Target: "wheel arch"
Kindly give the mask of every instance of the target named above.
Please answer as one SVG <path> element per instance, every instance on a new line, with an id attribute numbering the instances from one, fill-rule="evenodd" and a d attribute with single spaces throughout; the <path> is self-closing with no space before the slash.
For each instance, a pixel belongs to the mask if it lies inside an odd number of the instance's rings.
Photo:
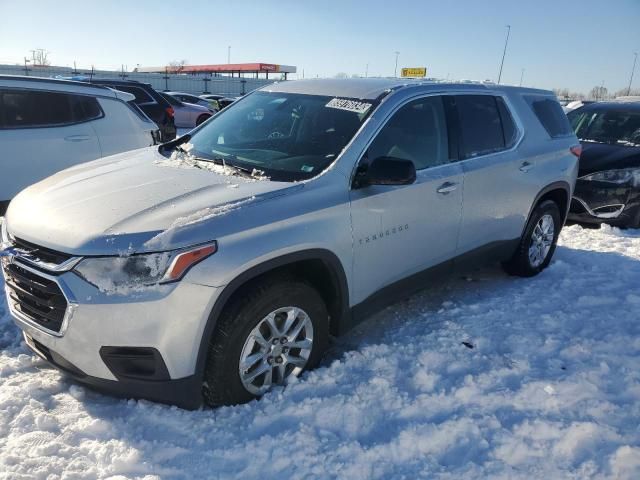
<path id="1" fill-rule="evenodd" d="M 565 181 L 557 181 L 546 186 L 537 194 L 529 210 L 522 232 L 524 232 L 534 210 L 539 204 L 546 200 L 552 200 L 557 204 L 561 214 L 562 223 L 565 223 L 570 205 L 570 195 L 571 189 L 569 184 Z"/>
<path id="2" fill-rule="evenodd" d="M 240 288 L 263 280 L 267 277 L 282 274 L 291 274 L 308 282 L 317 289 L 325 301 L 330 317 L 330 333 L 335 335 L 344 330 L 349 317 L 349 298 L 348 285 L 345 272 L 341 262 L 333 252 L 323 249 L 311 249 L 291 253 L 265 261 L 246 270 L 236 277 L 224 287 L 222 292 L 216 300 L 209 314 L 201 339 L 196 361 L 195 375 L 199 378 L 203 378 L 208 350 L 209 340 L 214 333 L 217 321 L 227 305 L 240 293 Z"/>

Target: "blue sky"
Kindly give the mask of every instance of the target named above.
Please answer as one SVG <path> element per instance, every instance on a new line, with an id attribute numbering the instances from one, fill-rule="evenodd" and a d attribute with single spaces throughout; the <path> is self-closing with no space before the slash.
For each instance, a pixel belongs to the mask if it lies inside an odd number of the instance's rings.
<path id="1" fill-rule="evenodd" d="M 427 66 L 430 76 L 457 79 L 496 80 L 508 23 L 512 28 L 503 74 L 503 82 L 518 84 L 524 67 L 524 84 L 543 88 L 564 87 L 585 92 L 601 84 L 613 91 L 627 87 L 635 50 L 640 52 L 640 0 L 632 0 L 442 1 L 372 0 L 266 1 L 120 1 L 68 0 L 64 2 L 0 0 L 0 62 L 18 63 L 34 48 L 46 48 L 55 65 L 72 65 L 75 59 L 81 67 L 120 68 L 120 64 L 150 66 L 163 65 L 172 60 L 185 59 L 192 63 L 227 63 L 227 46 L 231 45 L 231 62 L 261 62 L 297 65 L 300 77 L 304 68 L 305 77 L 332 76 L 339 72 L 363 75 L 368 62 L 369 75 L 393 76 L 395 58 L 394 51 L 399 51 L 399 66 Z M 640 89 L 640 64 L 633 83 Z"/>

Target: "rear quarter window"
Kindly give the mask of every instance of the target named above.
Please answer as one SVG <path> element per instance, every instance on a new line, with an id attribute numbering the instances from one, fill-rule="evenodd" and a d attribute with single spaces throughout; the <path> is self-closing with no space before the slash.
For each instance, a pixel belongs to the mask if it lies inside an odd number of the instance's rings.
<path id="1" fill-rule="evenodd" d="M 518 131 L 512 116 L 503 98 L 501 97 L 495 97 L 500 115 L 505 143 L 505 148 L 510 148 L 514 146 L 518 136 Z"/>
<path id="2" fill-rule="evenodd" d="M 573 134 L 573 131 L 566 115 L 563 111 L 558 101 L 553 98 L 546 96 L 525 95 L 524 98 L 527 103 L 551 138 L 555 138 L 567 136 Z"/>

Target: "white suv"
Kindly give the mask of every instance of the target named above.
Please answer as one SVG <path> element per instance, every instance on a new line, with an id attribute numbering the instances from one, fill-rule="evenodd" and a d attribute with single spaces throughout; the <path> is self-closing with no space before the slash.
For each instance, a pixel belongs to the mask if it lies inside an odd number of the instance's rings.
<path id="1" fill-rule="evenodd" d="M 78 82 L 41 78 L 1 75 L 0 80 L 0 141 L 3 153 L 0 180 L 0 215 L 4 212 L 10 200 L 23 188 L 70 166 L 129 150 L 150 146 L 157 143 L 157 127 L 144 113 L 128 102 L 133 99 L 133 95 L 100 86 Z"/>

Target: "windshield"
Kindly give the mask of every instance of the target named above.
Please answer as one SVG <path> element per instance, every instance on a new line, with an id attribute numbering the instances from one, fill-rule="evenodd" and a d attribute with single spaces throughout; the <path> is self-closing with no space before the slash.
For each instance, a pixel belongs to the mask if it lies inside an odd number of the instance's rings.
<path id="1" fill-rule="evenodd" d="M 581 141 L 631 146 L 640 147 L 640 112 L 627 111 L 621 110 L 612 110 L 604 112 L 600 111 L 578 111 L 568 113 L 569 120 L 577 136 Z"/>
<path id="2" fill-rule="evenodd" d="M 358 100 L 299 94 L 267 92 L 255 92 L 218 114 L 191 137 L 192 154 L 203 159 L 222 160 L 229 164 L 252 170 L 257 170 L 276 181 L 293 181 L 311 178 L 319 174 L 332 163 L 355 134 L 374 107 L 373 102 Z"/>

